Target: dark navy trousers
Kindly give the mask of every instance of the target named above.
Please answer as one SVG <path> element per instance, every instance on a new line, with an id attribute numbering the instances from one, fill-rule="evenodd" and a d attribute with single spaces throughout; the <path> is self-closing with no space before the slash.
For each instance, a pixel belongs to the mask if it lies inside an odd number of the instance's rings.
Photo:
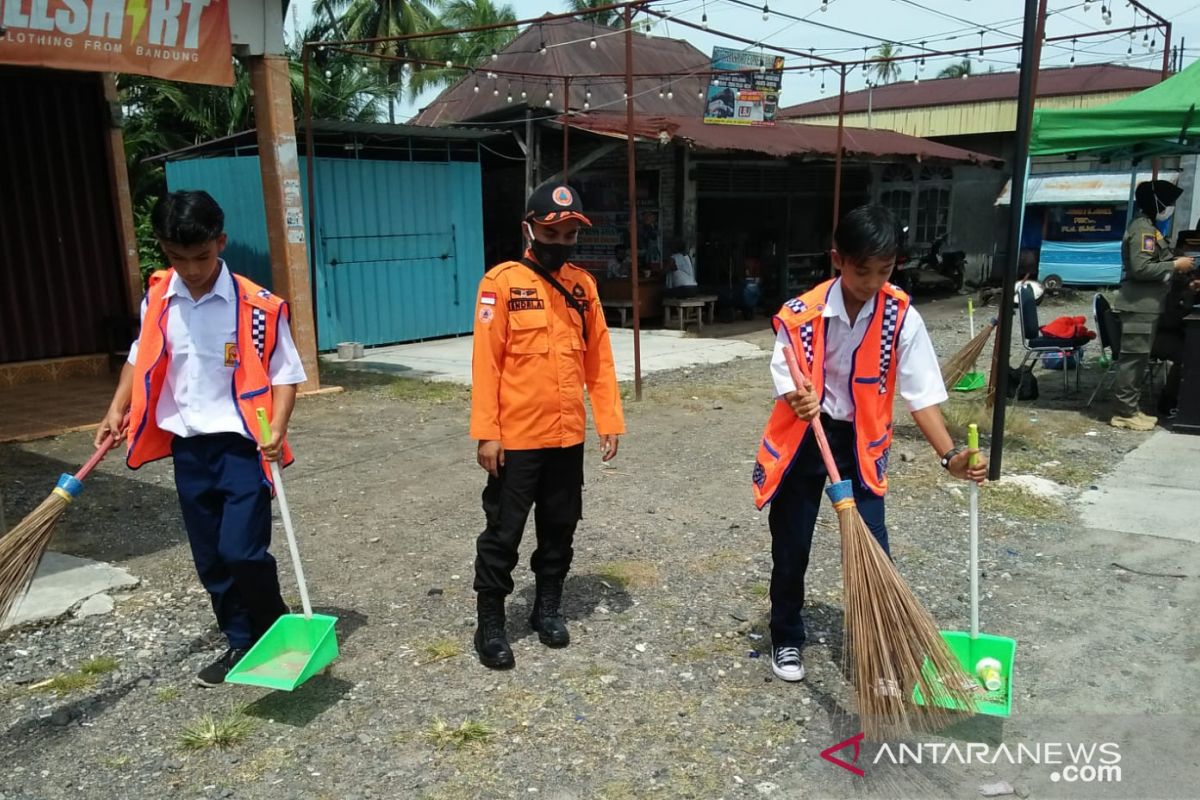
<path id="1" fill-rule="evenodd" d="M 773 646 L 800 646 L 804 643 L 806 634 L 801 612 L 805 598 L 805 579 L 817 516 L 829 476 L 810 430 L 771 504 L 769 515 L 773 565 L 770 587 L 771 612 L 770 621 Z M 823 425 L 841 478 L 851 480 L 858 511 L 885 552 L 889 551 L 883 498 L 876 495 L 864 486 L 859 477 L 852 425 L 822 415 Z M 830 545 L 836 547 L 841 544 L 836 540 Z"/>
<path id="2" fill-rule="evenodd" d="M 220 630 L 226 635 L 230 648 L 247 649 L 288 609 L 281 596 L 275 559 L 268 551 L 271 535 L 271 495 L 260 465 L 257 445 L 239 434 L 220 434 L 174 438 L 172 445 L 177 492 L 197 572 L 210 597 Z"/>

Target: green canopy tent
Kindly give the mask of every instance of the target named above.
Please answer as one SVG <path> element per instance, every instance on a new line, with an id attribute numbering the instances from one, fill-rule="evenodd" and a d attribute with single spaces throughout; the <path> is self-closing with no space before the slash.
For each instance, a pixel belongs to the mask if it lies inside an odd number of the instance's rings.
<path id="1" fill-rule="evenodd" d="M 1035 110 L 1029 156 L 1041 156 L 1085 153 L 1118 158 L 1132 158 L 1135 162 L 1148 157 L 1200 153 L 1200 120 L 1196 120 L 1196 104 L 1200 97 L 1200 60 L 1172 77 L 1137 93 L 1105 105 L 1087 109 L 1057 110 Z"/>

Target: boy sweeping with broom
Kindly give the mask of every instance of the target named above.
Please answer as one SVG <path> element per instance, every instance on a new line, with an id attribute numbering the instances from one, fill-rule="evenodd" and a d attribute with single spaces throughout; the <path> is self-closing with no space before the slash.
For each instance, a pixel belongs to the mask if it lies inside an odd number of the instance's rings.
<path id="1" fill-rule="evenodd" d="M 228 640 L 228 650 L 196 676 L 200 686 L 218 686 L 241 657 L 288 609 L 281 596 L 275 560 L 270 553 L 272 484 L 265 461 L 293 461 L 285 438 L 298 386 L 307 379 L 289 330 L 287 303 L 229 269 L 219 255 L 226 245 L 223 211 L 207 192 L 183 191 L 163 196 L 152 212 L 153 229 L 172 268 L 152 274 L 141 311 L 142 330 L 130 353 L 109 410 L 96 435 L 97 448 L 111 434 L 128 439 L 127 465 L 132 468 L 171 455 L 183 518 L 200 580 L 210 595 L 219 628 Z M 256 410 L 267 409 L 272 437 L 259 447 L 251 431 L 259 431 Z"/>
<path id="2" fill-rule="evenodd" d="M 884 553 L 889 551 L 884 509 L 896 390 L 903 397 L 915 422 L 946 468 L 954 477 L 982 482 L 987 475 L 986 460 L 980 457 L 977 466 L 968 466 L 971 451 L 954 445 L 938 406 L 947 399 L 936 356 L 921 316 L 911 307 L 909 296 L 889 283 L 897 251 L 896 221 L 885 207 L 870 205 L 851 210 L 837 227 L 831 257 L 840 275 L 785 303 L 773 321 L 777 336 L 771 370 L 777 399 L 760 444 L 753 475 L 755 502 L 759 509 L 770 503 L 773 569 L 770 587 L 772 648 L 771 669 L 783 681 L 799 681 L 805 676 L 801 652 L 806 633 L 801 615 L 805 594 L 805 579 L 815 523 L 828 474 L 813 435 L 811 422 L 819 413 L 839 472 L 851 481 L 858 510 Z M 797 386 L 784 358 L 784 346 L 791 346 L 807 378 Z"/>

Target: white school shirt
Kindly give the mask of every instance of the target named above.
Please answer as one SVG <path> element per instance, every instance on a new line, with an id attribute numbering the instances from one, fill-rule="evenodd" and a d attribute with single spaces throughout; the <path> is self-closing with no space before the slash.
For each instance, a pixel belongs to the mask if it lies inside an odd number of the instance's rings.
<path id="1" fill-rule="evenodd" d="M 822 316 L 827 323 L 825 337 L 825 394 L 821 409 L 835 420 L 854 421 L 855 408 L 850 386 L 854 354 L 863 339 L 873 313 L 876 301 L 874 297 L 863 306 L 852 326 L 847 313 L 839 277 L 830 289 Z M 935 351 L 922 318 L 915 308 L 910 305 L 902 322 L 896 347 L 898 366 L 898 388 L 911 413 L 948 400 Z M 790 344 L 786 330 L 782 328 L 777 335 L 770 366 L 777 398 L 796 389 L 783 354 L 783 346 Z"/>
<path id="2" fill-rule="evenodd" d="M 689 256 L 685 254 L 678 253 L 671 256 L 677 270 L 667 273 L 666 280 L 666 289 L 675 288 L 697 286 L 693 265 Z"/>
<path id="3" fill-rule="evenodd" d="M 155 409 L 156 421 L 161 429 L 182 437 L 219 433 L 237 433 L 249 438 L 244 422 L 233 399 L 232 386 L 234 367 L 225 363 L 226 344 L 234 343 L 236 330 L 236 284 L 223 260 L 220 274 L 211 290 L 196 301 L 177 274 L 173 272 L 165 295 L 168 305 L 165 342 L 169 356 L 164 385 Z M 277 344 L 270 360 L 268 374 L 272 386 L 304 383 L 306 375 L 287 323 L 281 318 L 278 328 Z M 137 340 L 130 347 L 128 363 L 136 364 L 138 345 Z M 148 300 L 144 300 L 140 309 L 144 326 Z"/>

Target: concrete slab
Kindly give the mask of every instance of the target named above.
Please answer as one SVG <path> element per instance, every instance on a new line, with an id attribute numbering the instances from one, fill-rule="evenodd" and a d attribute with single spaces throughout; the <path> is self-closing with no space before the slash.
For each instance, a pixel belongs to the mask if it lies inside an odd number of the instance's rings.
<path id="1" fill-rule="evenodd" d="M 1098 484 L 1099 491 L 1086 491 L 1080 496 L 1082 523 L 1088 527 L 1132 534 L 1159 536 L 1200 544 L 1200 522 L 1196 519 L 1200 505 L 1200 439 L 1159 430 L 1123 458 L 1120 464 Z"/>
<path id="2" fill-rule="evenodd" d="M 355 367 L 428 380 L 453 382 L 468 386 L 471 381 L 472 336 L 368 349 L 364 358 L 342 363 Z M 681 332 L 654 330 L 641 333 L 641 359 L 643 375 L 705 364 L 718 364 L 742 358 L 768 357 L 769 353 L 756 345 L 739 339 L 716 339 L 685 336 Z M 609 329 L 619 381 L 634 379 L 633 332 L 627 329 Z M 336 357 L 326 356 L 330 360 L 336 361 Z"/>
<path id="3" fill-rule="evenodd" d="M 59 617 L 81 602 L 98 594 L 118 589 L 136 586 L 140 581 L 125 570 L 109 564 L 49 551 L 43 559 L 26 596 L 18 601 L 0 626 L 0 630 L 31 622 L 51 620 Z"/>

